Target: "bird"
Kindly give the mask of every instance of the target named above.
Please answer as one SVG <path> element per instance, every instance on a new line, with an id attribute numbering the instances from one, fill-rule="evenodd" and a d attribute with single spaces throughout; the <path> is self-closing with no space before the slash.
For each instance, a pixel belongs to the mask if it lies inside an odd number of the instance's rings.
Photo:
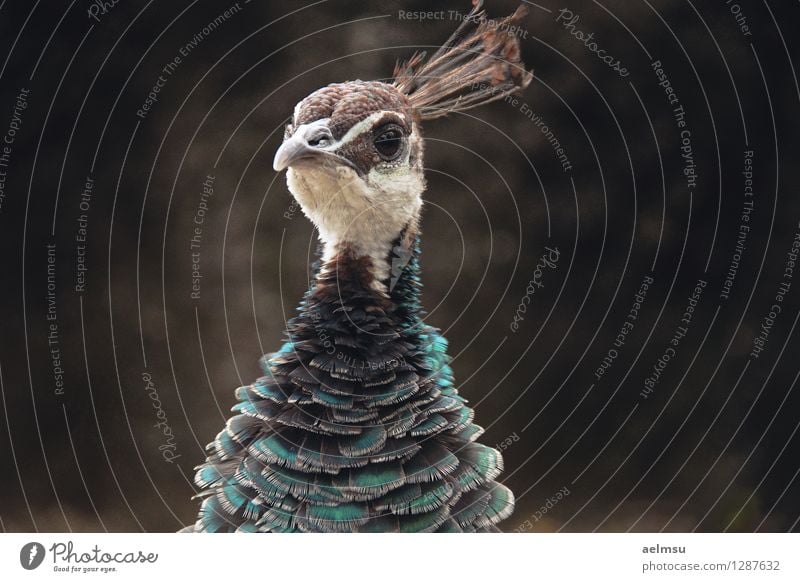
<path id="1" fill-rule="evenodd" d="M 274 158 L 274 171 L 286 171 L 287 187 L 318 232 L 319 248 L 310 285 L 293 317 L 286 323 L 286 338 L 279 351 L 262 356 L 259 362 L 264 375 L 249 385 L 237 388 L 234 414 L 207 448 L 207 460 L 196 468 L 195 480 L 201 501 L 196 520 L 182 532 L 495 532 L 514 509 L 514 494 L 497 479 L 504 467 L 501 452 L 478 441 L 484 430 L 473 422 L 475 413 L 457 390 L 446 340 L 439 330 L 427 324 L 421 301 L 420 257 L 420 219 L 425 188 L 423 122 L 474 108 L 524 90 L 533 77 L 521 61 L 518 39 L 512 32 L 528 11 L 522 6 L 505 18 L 488 20 L 481 1 L 473 0 L 471 9 L 448 40 L 429 58 L 422 51 L 396 65 L 392 81 L 350 81 L 321 87 L 297 103 Z"/>

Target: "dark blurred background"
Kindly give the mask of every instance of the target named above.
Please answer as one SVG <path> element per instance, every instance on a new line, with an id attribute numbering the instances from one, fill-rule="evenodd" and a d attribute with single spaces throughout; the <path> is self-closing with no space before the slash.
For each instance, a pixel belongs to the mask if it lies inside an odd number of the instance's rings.
<path id="1" fill-rule="evenodd" d="M 584 0 L 564 4 L 540 0 L 517 33 L 535 80 L 519 98 L 426 124 L 429 190 L 423 223 L 424 300 L 430 322 L 446 331 L 461 392 L 473 402 L 487 442 L 504 449 L 506 482 L 519 498 L 505 531 L 797 531 L 800 502 L 798 314 L 800 281 L 792 279 L 792 244 L 799 230 L 797 110 L 798 3 Z M 396 60 L 444 41 L 470 7 L 467 0 L 367 2 L 158 1 L 117 3 L 0 1 L 0 240 L 3 262 L 0 280 L 0 382 L 4 414 L 0 418 L 0 523 L 5 531 L 174 531 L 193 520 L 197 510 L 191 478 L 206 445 L 222 427 L 237 387 L 258 377 L 258 356 L 278 347 L 285 324 L 307 286 L 314 232 L 270 166 L 286 120 L 299 99 L 331 81 L 389 78 Z M 490 16 L 513 12 L 515 1 L 489 0 Z M 547 248 L 558 248 L 558 261 L 536 269 Z M 441 10 L 424 21 L 405 12 Z"/>

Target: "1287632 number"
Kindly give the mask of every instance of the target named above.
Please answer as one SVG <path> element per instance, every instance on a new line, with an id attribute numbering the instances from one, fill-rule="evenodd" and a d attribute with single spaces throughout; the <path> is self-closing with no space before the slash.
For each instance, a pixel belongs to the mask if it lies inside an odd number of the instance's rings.
<path id="1" fill-rule="evenodd" d="M 742 571 L 776 571 L 780 570 L 780 561 L 776 560 L 733 560 L 733 570 Z"/>

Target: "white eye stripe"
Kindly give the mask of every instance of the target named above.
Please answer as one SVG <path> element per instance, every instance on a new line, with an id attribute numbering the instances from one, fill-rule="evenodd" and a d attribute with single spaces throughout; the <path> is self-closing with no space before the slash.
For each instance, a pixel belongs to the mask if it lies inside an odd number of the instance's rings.
<path id="1" fill-rule="evenodd" d="M 398 112 L 382 110 L 375 112 L 352 126 L 341 139 L 326 146 L 320 149 L 328 149 L 335 150 L 355 140 L 365 133 L 371 131 L 377 121 L 385 116 L 396 116 Z M 295 117 L 293 121 L 293 129 L 295 133 L 299 132 L 303 127 L 323 121 L 330 121 L 329 118 L 320 119 L 315 121 L 297 126 L 296 123 L 297 113 L 295 113 Z"/>
<path id="2" fill-rule="evenodd" d="M 396 112 L 388 111 L 377 111 L 366 118 L 353 125 L 337 143 L 337 146 L 342 146 L 354 140 L 366 132 L 372 129 L 376 121 L 388 114 L 396 114 Z"/>

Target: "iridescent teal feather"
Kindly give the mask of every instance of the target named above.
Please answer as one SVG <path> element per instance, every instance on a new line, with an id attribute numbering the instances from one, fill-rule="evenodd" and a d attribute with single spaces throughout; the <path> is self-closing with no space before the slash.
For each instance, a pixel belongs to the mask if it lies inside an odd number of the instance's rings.
<path id="1" fill-rule="evenodd" d="M 500 452 L 474 441 L 484 431 L 473 423 L 474 412 L 455 388 L 446 341 L 436 330 L 424 324 L 419 299 L 418 243 L 389 300 L 364 287 L 356 265 L 341 264 L 335 283 L 318 276 L 302 303 L 298 315 L 288 323 L 288 338 L 279 351 L 262 358 L 263 378 L 236 390 L 235 414 L 210 445 L 208 461 L 198 469 L 195 479 L 204 499 L 194 531 L 266 532 L 429 531 L 455 532 L 490 531 L 513 510 L 513 494 L 494 480 L 503 468 Z"/>

